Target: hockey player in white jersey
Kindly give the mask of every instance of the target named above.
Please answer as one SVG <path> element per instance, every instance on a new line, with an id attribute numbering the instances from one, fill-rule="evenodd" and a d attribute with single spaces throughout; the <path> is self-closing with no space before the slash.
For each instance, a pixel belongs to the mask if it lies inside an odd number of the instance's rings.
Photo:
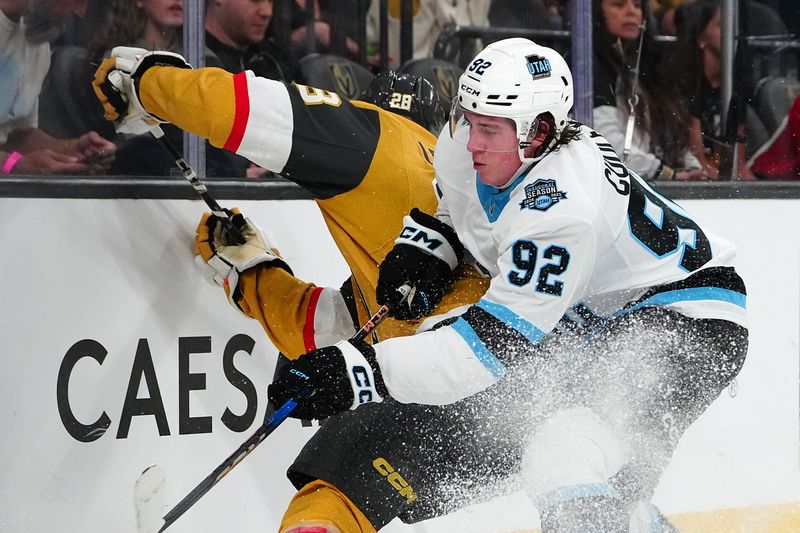
<path id="1" fill-rule="evenodd" d="M 435 165 L 439 207 L 435 218 L 413 210 L 380 270 L 378 301 L 391 302 L 396 288 L 408 282 L 430 296 L 430 284 L 447 282 L 427 273 L 451 269 L 466 256 L 491 277 L 489 289 L 480 301 L 430 330 L 368 346 L 346 342 L 316 350 L 290 364 L 269 390 L 270 401 L 280 405 L 311 378 L 317 392 L 300 408 L 303 416 L 341 411 L 335 423 L 323 426 L 302 452 L 288 474 L 296 484 L 311 477 L 326 480 L 343 492 L 378 529 L 396 515 L 409 522 L 435 516 L 469 502 L 474 495 L 455 490 L 452 485 L 477 487 L 487 480 L 523 473 L 525 485 L 540 510 L 543 533 L 672 531 L 657 511 L 646 504 L 682 433 L 735 377 L 743 364 L 747 347 L 744 283 L 731 266 L 735 247 L 701 228 L 686 212 L 627 169 L 607 141 L 591 129 L 567 118 L 573 99 L 572 76 L 559 53 L 524 39 L 510 39 L 491 44 L 471 62 L 460 80 L 449 127 L 437 139 Z M 375 473 L 385 476 L 398 471 L 402 480 L 387 489 Z M 414 404 L 427 404 L 424 416 L 416 417 Z M 516 412 L 516 426 L 503 416 L 504 410 Z M 413 317 L 413 305 L 395 312 Z"/>

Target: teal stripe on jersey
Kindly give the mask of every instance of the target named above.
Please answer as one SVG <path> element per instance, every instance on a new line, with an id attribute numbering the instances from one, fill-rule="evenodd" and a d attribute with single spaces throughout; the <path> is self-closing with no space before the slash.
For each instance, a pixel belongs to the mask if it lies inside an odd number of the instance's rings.
<path id="1" fill-rule="evenodd" d="M 466 342 L 477 358 L 497 380 L 501 379 L 505 374 L 505 367 L 499 359 L 487 348 L 473 329 L 463 318 L 458 318 L 450 327 L 460 335 Z"/>
<path id="2" fill-rule="evenodd" d="M 665 306 L 673 303 L 693 301 L 708 301 L 710 300 L 727 302 L 742 308 L 746 310 L 746 297 L 744 294 L 731 290 L 714 287 L 702 287 L 698 288 L 690 288 L 658 293 L 647 299 L 631 307 L 618 312 L 613 316 L 617 316 L 628 313 L 643 307 Z"/>
<path id="3" fill-rule="evenodd" d="M 543 331 L 524 318 L 517 314 L 509 308 L 500 304 L 483 299 L 481 299 L 476 305 L 480 308 L 489 313 L 516 330 L 532 343 L 538 342 L 545 334 Z"/>

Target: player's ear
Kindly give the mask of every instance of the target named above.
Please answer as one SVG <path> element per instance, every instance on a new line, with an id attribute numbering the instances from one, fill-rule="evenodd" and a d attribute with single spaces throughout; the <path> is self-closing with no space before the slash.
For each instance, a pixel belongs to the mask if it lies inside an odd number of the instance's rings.
<path id="1" fill-rule="evenodd" d="M 539 119 L 536 132 L 533 137 L 534 141 L 538 144 L 544 143 L 553 130 L 553 126 L 550 121 L 543 117 Z"/>
<path id="2" fill-rule="evenodd" d="M 554 130 L 553 124 L 548 118 L 541 115 L 537 122 L 535 131 L 528 135 L 528 140 L 531 144 L 525 151 L 525 157 L 533 157 L 537 152 L 543 146 Z"/>

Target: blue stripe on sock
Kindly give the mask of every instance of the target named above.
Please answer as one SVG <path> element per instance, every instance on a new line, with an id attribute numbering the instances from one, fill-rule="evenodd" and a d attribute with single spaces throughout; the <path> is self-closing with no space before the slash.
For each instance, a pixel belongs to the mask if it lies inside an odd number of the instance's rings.
<path id="1" fill-rule="evenodd" d="M 585 498 L 602 497 L 621 499 L 620 495 L 613 487 L 606 483 L 595 483 L 560 487 L 552 490 L 540 496 L 536 500 L 536 505 L 539 509 L 543 509 L 573 500 Z"/>

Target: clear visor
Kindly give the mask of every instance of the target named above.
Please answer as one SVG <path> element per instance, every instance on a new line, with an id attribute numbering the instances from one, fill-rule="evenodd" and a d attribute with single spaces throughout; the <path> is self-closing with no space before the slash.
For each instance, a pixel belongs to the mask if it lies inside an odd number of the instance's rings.
<path id="1" fill-rule="evenodd" d="M 484 115 L 464 110 L 455 97 L 451 105 L 449 119 L 449 132 L 452 139 L 459 144 L 472 147 L 483 151 L 504 153 L 517 152 L 530 146 L 528 139 L 530 132 L 535 132 L 538 124 L 538 119 L 532 123 L 524 120 L 520 126 L 525 131 L 519 131 L 517 122 L 509 118 Z"/>

